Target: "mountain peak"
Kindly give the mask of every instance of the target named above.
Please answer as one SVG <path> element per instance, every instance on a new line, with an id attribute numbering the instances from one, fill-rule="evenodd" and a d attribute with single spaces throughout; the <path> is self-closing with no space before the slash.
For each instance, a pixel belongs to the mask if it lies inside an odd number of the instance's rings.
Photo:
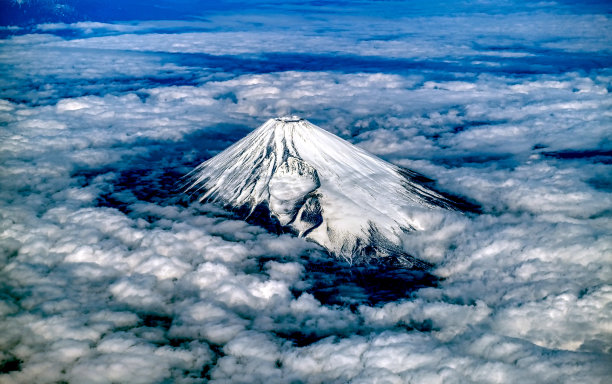
<path id="1" fill-rule="evenodd" d="M 296 115 L 290 115 L 292 116 L 288 116 L 278 117 L 274 119 L 277 121 L 286 123 L 291 122 L 297 122 L 305 120 Z"/>
<path id="2" fill-rule="evenodd" d="M 203 163 L 192 172 L 190 190 L 200 195 L 200 201 L 222 202 L 228 208 L 245 213 L 246 217 L 257 218 L 259 222 L 280 232 L 289 231 L 318 243 L 331 253 L 351 261 L 365 260 L 393 255 L 409 264 L 421 264 L 403 251 L 401 239 L 404 233 L 425 228 L 422 214 L 439 209 L 454 209 L 450 201 L 438 193 L 416 182 L 417 174 L 389 163 L 297 116 L 286 116 L 269 120 L 251 133 L 222 152 Z"/>

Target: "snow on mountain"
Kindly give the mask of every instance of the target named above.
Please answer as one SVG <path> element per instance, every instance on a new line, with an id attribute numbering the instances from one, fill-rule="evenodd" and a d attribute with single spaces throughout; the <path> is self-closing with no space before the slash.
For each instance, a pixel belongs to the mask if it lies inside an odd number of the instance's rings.
<path id="1" fill-rule="evenodd" d="M 199 195 L 200 201 L 217 201 L 248 216 L 260 216 L 280 230 L 289 231 L 318 243 L 331 253 L 345 258 L 352 262 L 393 255 L 403 264 L 424 266 L 402 250 L 401 233 L 424 228 L 428 211 L 441 208 L 454 209 L 450 201 L 438 193 L 414 181 L 417 174 L 389 163 L 313 124 L 296 116 L 271 119 L 245 137 L 217 155 L 198 166 L 190 175 L 190 183 L 187 190 Z"/>

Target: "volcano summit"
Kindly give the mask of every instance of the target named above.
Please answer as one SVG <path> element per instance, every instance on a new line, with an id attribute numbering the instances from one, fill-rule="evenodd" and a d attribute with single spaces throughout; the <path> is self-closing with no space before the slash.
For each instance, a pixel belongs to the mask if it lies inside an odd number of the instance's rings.
<path id="1" fill-rule="evenodd" d="M 188 190 L 201 195 L 200 201 L 218 201 L 248 216 L 256 215 L 280 231 L 289 231 L 318 243 L 331 253 L 353 262 L 394 255 L 405 265 L 421 264 L 402 249 L 401 234 L 424 228 L 423 218 L 433 209 L 454 209 L 452 202 L 440 194 L 416 182 L 417 174 L 389 163 L 367 152 L 307 121 L 296 116 L 287 116 L 270 120 L 222 152 L 198 166 L 192 173 Z"/>

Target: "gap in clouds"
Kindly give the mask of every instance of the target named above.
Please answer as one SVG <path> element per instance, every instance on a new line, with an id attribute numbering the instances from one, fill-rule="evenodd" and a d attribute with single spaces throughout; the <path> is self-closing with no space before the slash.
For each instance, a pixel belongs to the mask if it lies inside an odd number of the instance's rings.
<path id="1" fill-rule="evenodd" d="M 2 71 L 10 75 L 0 83 L 0 96 L 10 101 L 35 105 L 52 104 L 60 98 L 77 97 L 90 95 L 101 96 L 107 94 L 116 95 L 133 92 L 146 97 L 140 90 L 169 85 L 176 86 L 195 86 L 248 74 L 261 74 L 292 71 L 305 72 L 370 73 L 382 73 L 406 76 L 418 76 L 426 73 L 428 81 L 438 82 L 451 80 L 474 81 L 485 74 L 496 76 L 511 76 L 517 83 L 522 78 L 529 78 L 535 75 L 551 75 L 564 73 L 575 68 L 588 71 L 612 65 L 608 55 L 599 56 L 572 54 L 561 58 L 558 52 L 549 52 L 550 57 L 540 54 L 531 59 L 496 59 L 493 67 L 491 58 L 469 57 L 464 61 L 455 63 L 444 60 L 393 59 L 376 57 L 280 53 L 267 53 L 255 58 L 229 55 L 215 55 L 200 53 L 125 52 L 113 50 L 99 50 L 91 48 L 60 48 L 50 47 L 41 52 L 29 51 L 26 56 L 12 57 L 6 56 L 2 64 Z M 26 79 L 20 76 L 25 70 L 49 73 L 44 78 Z M 65 76 L 66 71 L 76 71 L 69 77 Z M 47 62 L 39 63 L 40 56 L 44 56 Z M 4 52 L 10 53 L 10 45 Z M 70 57 L 69 61 L 64 60 L 66 55 Z M 116 77 L 118 72 L 124 76 Z"/>

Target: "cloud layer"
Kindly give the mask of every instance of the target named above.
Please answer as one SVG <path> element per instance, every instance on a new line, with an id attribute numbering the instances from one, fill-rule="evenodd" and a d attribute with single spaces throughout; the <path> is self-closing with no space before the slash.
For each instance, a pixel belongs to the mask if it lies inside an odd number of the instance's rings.
<path id="1" fill-rule="evenodd" d="M 206 22 L 85 23 L 46 25 L 29 34 L 17 33 L 0 41 L 0 122 L 0 379 L 4 382 L 203 382 L 404 382 L 435 383 L 570 382 L 603 383 L 612 373 L 609 364 L 612 342 L 611 231 L 611 72 L 609 15 L 567 5 L 556 8 L 533 4 L 533 13 L 506 13 L 508 3 L 483 13 L 437 14 L 431 10 L 399 10 L 402 19 L 385 18 L 391 8 L 367 3 L 380 14 L 306 6 L 298 17 L 290 4 L 272 11 L 261 8 L 242 15 L 215 14 Z M 430 218 L 430 230 L 404 236 L 404 249 L 436 266 L 428 274 L 390 266 L 351 267 L 331 258 L 317 245 L 288 235 L 276 236 L 240 220 L 216 206 L 192 203 L 178 192 L 180 177 L 273 116 L 296 113 L 386 159 L 436 179 L 438 188 L 480 203 L 482 214 Z"/>

